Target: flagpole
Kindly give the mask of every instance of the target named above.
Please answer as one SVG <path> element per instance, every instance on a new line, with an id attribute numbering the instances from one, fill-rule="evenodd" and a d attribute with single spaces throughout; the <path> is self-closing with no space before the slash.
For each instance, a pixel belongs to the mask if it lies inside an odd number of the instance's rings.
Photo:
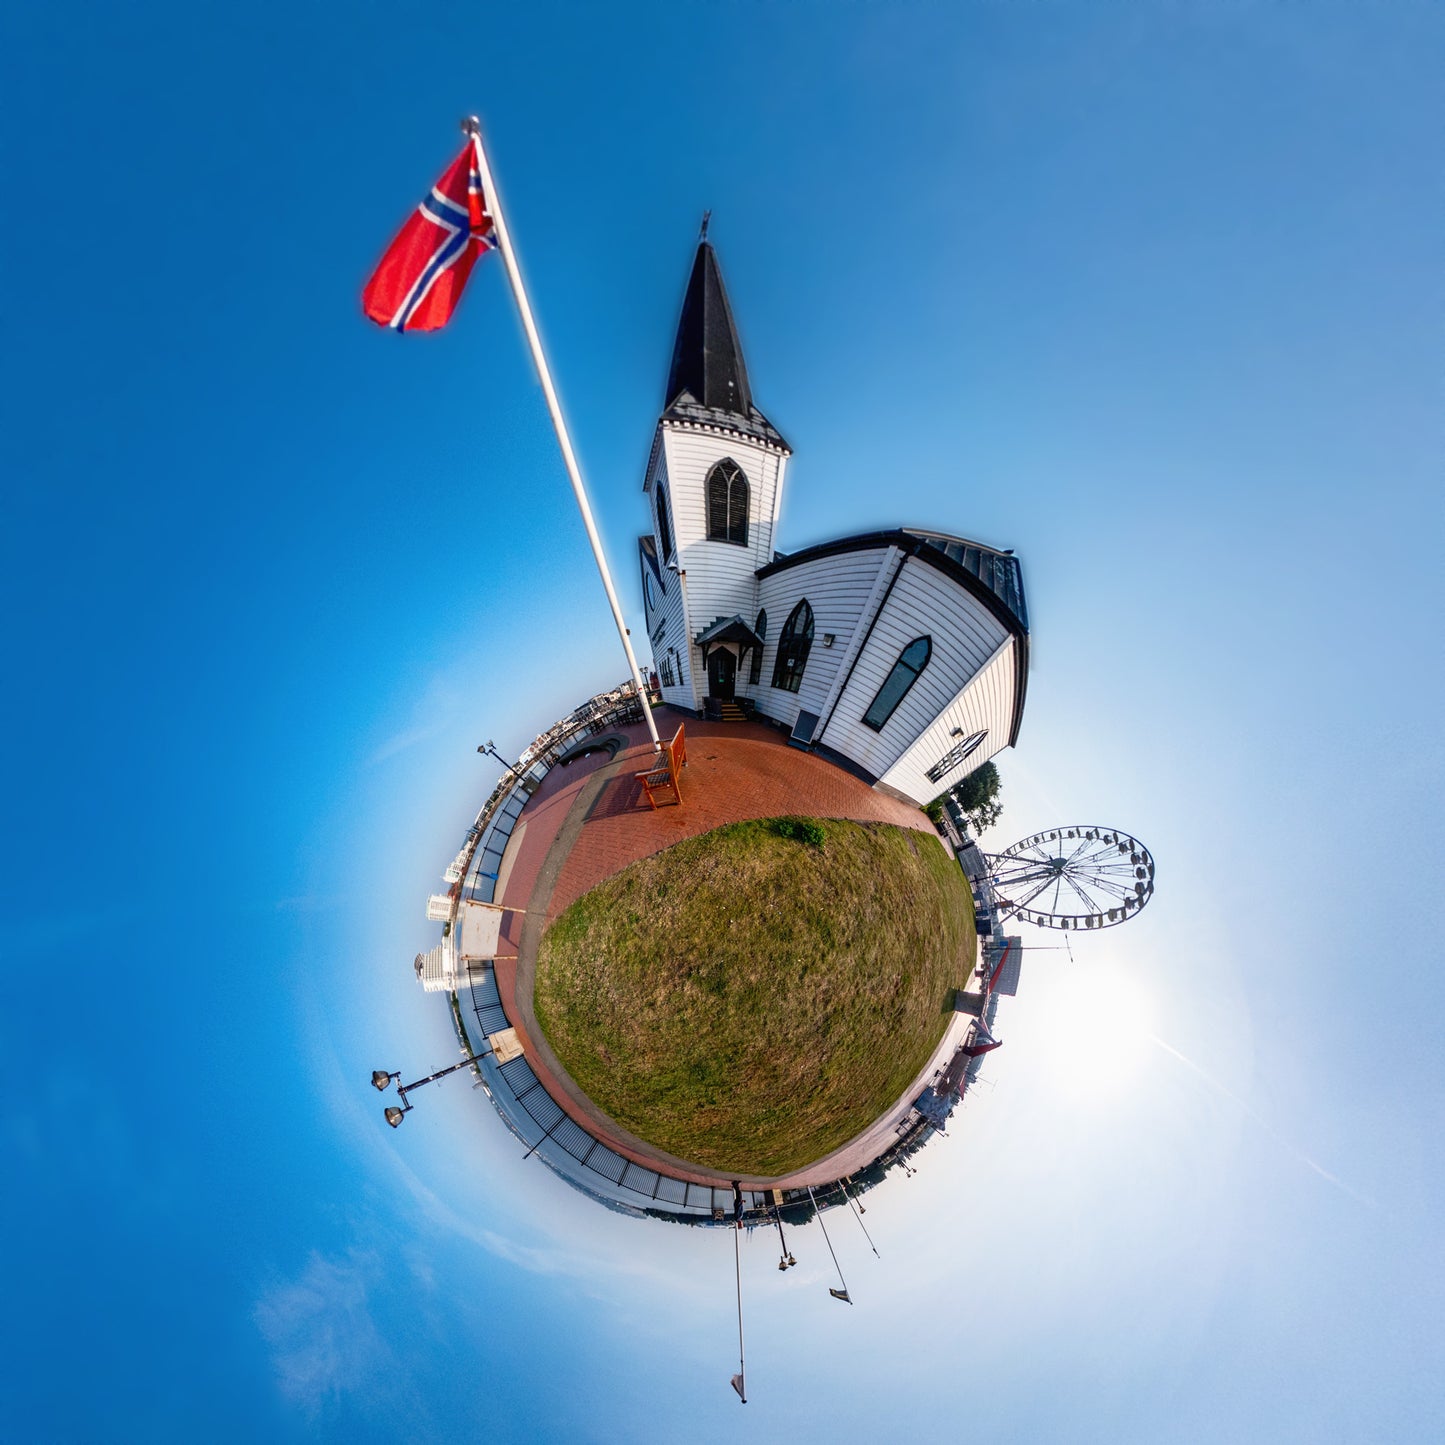
<path id="1" fill-rule="evenodd" d="M 524 287 L 518 262 L 505 222 L 498 193 L 483 147 L 478 118 L 469 116 L 462 127 L 472 140 L 483 188 L 485 207 L 493 222 L 494 229 L 564 461 L 641 705 L 654 748 L 661 752 L 662 745 L 599 538 L 578 463 Z"/>

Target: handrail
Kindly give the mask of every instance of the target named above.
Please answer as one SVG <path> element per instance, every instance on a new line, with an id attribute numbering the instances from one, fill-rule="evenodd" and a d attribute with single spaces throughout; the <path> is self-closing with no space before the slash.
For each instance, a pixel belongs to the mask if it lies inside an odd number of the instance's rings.
<path id="1" fill-rule="evenodd" d="M 491 1053 L 475 1053 L 456 992 L 449 994 L 453 1023 L 478 1080 L 510 1132 L 560 1177 L 607 1206 L 684 1223 L 711 1224 L 721 1214 L 731 1226 L 731 1187 L 695 1182 L 625 1158 L 574 1119 L 564 1105 L 550 1094 L 523 1054 L 500 1066 Z M 595 698 L 540 735 L 532 747 L 544 744 L 521 771 L 523 778 L 540 766 L 543 777 L 574 738 L 588 728 L 599 732 L 615 724 L 617 716 L 634 705 L 625 695 L 608 706 L 592 709 Z M 465 865 L 454 887 L 451 919 L 454 924 L 481 842 L 501 830 L 506 802 L 522 788 L 522 782 L 509 772 L 484 804 L 468 834 Z M 858 1194 L 875 1187 L 894 1164 L 906 1161 L 937 1129 L 913 1113 L 901 1120 L 899 1134 L 873 1161 L 846 1177 Z M 775 1213 L 794 1223 L 810 1208 L 807 1189 L 783 1189 L 781 1206 L 772 1201 L 772 1189 L 748 1189 L 751 1208 L 744 1227 L 770 1227 Z M 493 977 L 491 986 L 496 1002 L 477 1000 L 478 978 L 468 984 L 478 1028 L 486 1032 L 482 1012 L 497 1012 L 511 1024 Z M 841 1207 L 848 1196 L 842 1179 L 813 1187 L 819 1207 Z M 685 725 L 680 725 L 666 749 L 670 766 L 686 766 Z M 513 830 L 515 817 L 506 828 L 503 849 Z"/>

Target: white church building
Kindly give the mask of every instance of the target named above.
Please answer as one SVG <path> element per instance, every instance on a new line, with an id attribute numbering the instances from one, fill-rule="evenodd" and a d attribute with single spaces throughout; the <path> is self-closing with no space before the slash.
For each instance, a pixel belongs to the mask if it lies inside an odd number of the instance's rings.
<path id="1" fill-rule="evenodd" d="M 705 239 L 699 245 L 683 305 L 662 411 L 643 482 L 651 512 L 651 531 L 639 539 L 643 600 L 653 662 L 666 703 L 695 715 L 754 715 L 789 729 L 791 743 L 817 752 L 885 791 L 920 805 L 941 794 L 1017 738 L 1024 708 L 1028 665 L 1028 628 L 1020 565 L 1012 553 L 933 528 L 906 527 L 846 537 L 789 554 L 777 550 L 776 528 L 792 449 L 753 402 L 739 339 L 713 248 Z"/>

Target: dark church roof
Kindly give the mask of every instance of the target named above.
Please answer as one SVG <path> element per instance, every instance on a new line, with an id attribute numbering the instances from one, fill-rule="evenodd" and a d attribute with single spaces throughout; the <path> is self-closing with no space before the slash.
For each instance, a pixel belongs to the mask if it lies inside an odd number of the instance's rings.
<path id="1" fill-rule="evenodd" d="M 742 350 L 713 247 L 705 239 L 699 245 L 684 298 L 666 390 L 663 418 L 722 426 L 785 447 L 784 439 L 753 404 Z"/>

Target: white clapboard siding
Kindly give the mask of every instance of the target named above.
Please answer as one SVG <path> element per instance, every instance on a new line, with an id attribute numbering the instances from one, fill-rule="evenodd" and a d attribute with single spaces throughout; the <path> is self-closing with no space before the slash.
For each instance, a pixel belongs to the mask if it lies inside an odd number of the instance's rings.
<path id="1" fill-rule="evenodd" d="M 653 668 L 661 679 L 663 675 L 662 660 L 671 650 L 674 654 L 674 684 L 662 688 L 665 701 L 687 708 L 693 707 L 688 661 L 691 650 L 687 638 L 684 584 L 676 572 L 664 566 L 661 570 L 662 589 L 657 607 L 648 618 L 648 638 Z"/>
<path id="2" fill-rule="evenodd" d="M 639 546 L 637 556 L 640 589 L 646 630 L 650 638 L 661 619 L 663 602 L 663 591 L 654 575 L 652 584 L 655 602 L 649 600 L 648 578 L 652 573 L 647 559 Z"/>
<path id="3" fill-rule="evenodd" d="M 893 548 L 880 547 L 823 556 L 777 572 L 759 582 L 759 606 L 767 610 L 769 632 L 759 687 L 747 689 L 761 711 L 777 721 L 792 727 L 801 709 L 820 714 L 846 660 L 879 576 Z M 806 598 L 814 616 L 814 636 L 798 694 L 770 686 L 779 638 L 795 605 Z M 824 639 L 829 632 L 836 638 L 832 648 L 825 646 Z"/>
<path id="4" fill-rule="evenodd" d="M 661 676 L 660 662 L 668 647 L 684 635 L 681 588 L 677 575 L 666 568 L 659 569 L 659 573 L 652 575 L 655 605 L 648 607 L 645 577 L 651 573 L 648 563 L 639 553 L 640 568 L 644 576 L 643 590 L 647 640 L 646 648 L 634 647 L 639 656 L 645 650 L 651 653 L 654 666 Z"/>
<path id="5" fill-rule="evenodd" d="M 691 639 L 698 629 L 690 599 L 690 580 L 684 573 L 672 579 L 677 585 L 680 613 L 682 621 L 676 641 L 672 643 L 679 682 L 676 698 L 668 697 L 669 701 L 676 701 L 678 705 L 701 712 L 706 691 L 706 671 L 700 660 L 700 651 Z"/>
<path id="6" fill-rule="evenodd" d="M 672 526 L 671 485 L 667 470 L 666 459 L 659 448 L 655 448 L 655 459 L 644 486 L 649 508 L 649 514 L 659 565 L 664 567 L 669 560 L 669 554 L 664 551 L 658 520 L 658 502 L 659 498 L 658 483 L 664 484 L 669 496 L 669 525 Z M 675 528 L 673 528 L 673 539 L 675 548 Z"/>
<path id="7" fill-rule="evenodd" d="M 1020 643 L 971 590 L 948 574 L 888 543 L 837 552 L 784 566 L 760 581 L 756 572 L 772 563 L 788 455 L 776 447 L 717 428 L 665 421 L 659 425 L 645 488 L 663 577 L 661 593 L 645 611 L 654 669 L 662 676 L 669 659 L 674 682 L 662 688 L 665 701 L 698 712 L 705 704 L 708 678 L 693 638 L 716 620 L 739 615 L 751 626 L 762 608 L 768 617 L 758 684 L 750 683 L 751 658 L 740 658 L 735 690 L 763 714 L 791 729 L 804 709 L 822 720 L 813 740 L 850 759 L 894 792 L 925 803 L 1005 746 L 1013 728 L 1014 682 Z M 724 457 L 740 466 L 749 483 L 749 537 L 747 546 L 707 540 L 705 479 Z M 864 726 L 862 718 L 908 643 L 926 634 L 933 645 L 928 665 L 879 733 Z M 813 609 L 813 640 L 798 694 L 771 687 L 779 640 L 789 615 L 802 598 Z M 935 783 L 925 773 L 955 744 L 954 729 L 988 734 L 978 750 Z M 658 482 L 666 484 L 674 570 L 666 565 L 657 526 Z"/>
<path id="8" fill-rule="evenodd" d="M 757 569 L 772 561 L 774 534 L 787 460 L 780 450 L 725 432 L 665 423 L 661 450 L 667 471 L 679 564 L 688 575 L 688 631 L 692 637 L 718 618 L 740 614 L 750 619 L 757 612 Z M 706 477 L 715 464 L 728 457 L 740 467 L 749 485 L 749 538 L 747 546 L 706 539 Z"/>
<path id="9" fill-rule="evenodd" d="M 904 554 L 899 547 L 889 546 L 877 566 L 869 596 L 845 645 L 841 638 L 836 645 L 844 647 L 819 715 L 825 722 L 833 713 L 839 693 L 851 677 L 859 651 L 867 642 L 873 621 L 889 592 L 891 580 L 895 577 Z M 815 731 L 814 740 L 819 736 Z"/>
<path id="10" fill-rule="evenodd" d="M 752 699 L 765 713 L 769 711 L 765 702 L 769 686 L 778 637 L 785 619 L 779 619 L 759 600 L 758 606 L 744 616 L 750 627 L 756 627 L 759 609 L 767 611 L 762 662 L 760 666 L 758 684 L 751 684 L 753 653 L 748 651 L 745 658 L 740 659 L 736 682 L 736 692 L 738 696 Z"/>
<path id="11" fill-rule="evenodd" d="M 870 634 L 837 705 L 814 740 L 845 754 L 877 777 L 883 777 L 991 659 L 1011 633 L 996 617 L 960 583 L 919 558 L 907 559 Z M 931 638 L 932 650 L 927 666 L 879 733 L 868 727 L 861 720 L 909 642 L 924 635 Z"/>
<path id="12" fill-rule="evenodd" d="M 657 512 L 658 481 L 665 484 L 669 499 L 669 524 L 672 530 L 675 560 L 677 543 L 675 507 L 672 501 L 672 486 L 663 449 L 659 446 L 654 448 L 653 466 L 645 484 L 654 541 L 659 559 L 663 590 L 658 607 L 647 617 L 649 644 L 655 671 L 663 677 L 662 660 L 666 655 L 672 655 L 674 683 L 662 687 L 663 700 L 678 706 L 691 709 L 696 706 L 691 675 L 691 648 L 688 636 L 684 582 L 664 557 Z"/>
<path id="13" fill-rule="evenodd" d="M 944 792 L 1007 746 L 1014 722 L 1015 688 L 1020 657 L 1020 642 L 1010 633 L 989 661 L 879 780 L 881 785 L 923 804 Z M 927 777 L 927 769 L 937 764 L 960 739 L 953 734 L 957 729 L 965 739 L 982 730 L 987 734 L 977 749 L 936 781 Z"/>

